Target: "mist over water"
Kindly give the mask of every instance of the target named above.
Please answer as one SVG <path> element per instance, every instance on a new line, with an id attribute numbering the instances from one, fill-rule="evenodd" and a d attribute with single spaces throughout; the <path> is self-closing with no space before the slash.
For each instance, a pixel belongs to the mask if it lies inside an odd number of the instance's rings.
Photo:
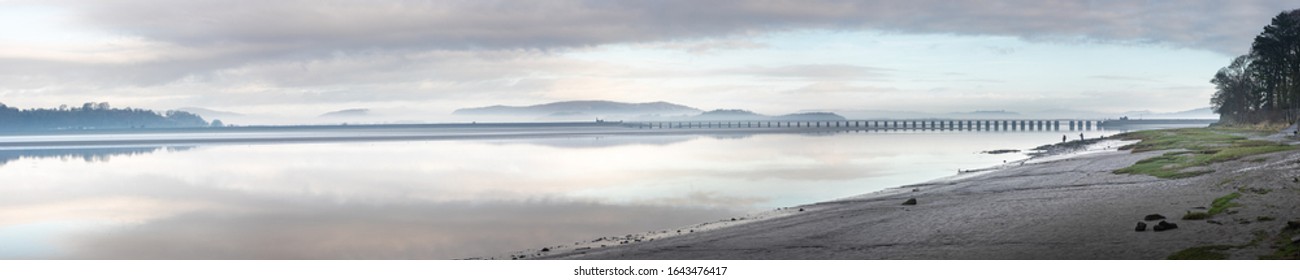
<path id="1" fill-rule="evenodd" d="M 200 144 L 178 148 L 142 147 L 118 148 L 4 149 L 0 178 L 0 226 L 0 259 L 438 259 L 477 257 L 633 233 L 668 229 L 773 209 L 852 196 L 956 174 L 958 169 L 982 168 L 1026 157 L 1018 153 L 995 155 L 978 152 L 999 149 L 1026 149 L 1059 141 L 1064 134 L 1075 140 L 1078 132 L 826 132 L 815 134 L 626 135 L 375 142 L 266 143 Z M 1087 137 L 1110 135 L 1114 132 L 1087 131 Z"/>

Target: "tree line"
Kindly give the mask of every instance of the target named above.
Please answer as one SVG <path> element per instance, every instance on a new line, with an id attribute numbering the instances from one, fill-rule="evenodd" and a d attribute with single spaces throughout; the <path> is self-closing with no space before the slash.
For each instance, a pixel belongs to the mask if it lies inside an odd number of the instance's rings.
<path id="1" fill-rule="evenodd" d="M 1229 65 L 1219 70 L 1211 81 L 1217 88 L 1211 100 L 1212 107 L 1224 122 L 1244 124 L 1267 122 L 1290 122 L 1295 120 L 1300 112 L 1300 9 L 1283 12 L 1274 17 L 1271 21 L 1254 40 L 1249 53 L 1234 58 Z"/>
<path id="2" fill-rule="evenodd" d="M 101 129 L 146 128 L 206 127 L 211 125 L 198 115 L 182 111 L 167 111 L 159 113 L 150 110 L 127 108 L 113 108 L 106 102 L 97 103 L 93 102 L 88 102 L 79 107 L 70 107 L 65 105 L 55 108 L 18 109 L 0 103 L 0 131 L 66 130 Z"/>

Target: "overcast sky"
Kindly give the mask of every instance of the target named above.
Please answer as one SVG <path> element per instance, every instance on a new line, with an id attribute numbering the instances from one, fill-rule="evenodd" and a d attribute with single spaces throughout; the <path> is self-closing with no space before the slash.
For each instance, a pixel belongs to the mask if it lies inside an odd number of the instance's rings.
<path id="1" fill-rule="evenodd" d="M 1279 12 L 1300 7 L 1290 1 L 756 1 L 567 1 L 239 1 L 235 0 L 23 1 L 0 0 L 0 102 L 17 107 L 49 107 L 93 101 L 150 109 L 197 107 L 246 113 L 309 116 L 350 108 L 369 108 L 378 112 L 413 111 L 434 120 L 458 108 L 497 104 L 522 105 L 563 100 L 596 99 L 631 102 L 667 101 L 706 109 L 745 108 L 772 115 L 808 110 L 904 110 L 938 112 L 988 110 L 1036 111 L 1069 109 L 1117 112 L 1132 110 L 1176 111 L 1208 106 L 1213 72 L 1248 50 L 1252 38 Z"/>

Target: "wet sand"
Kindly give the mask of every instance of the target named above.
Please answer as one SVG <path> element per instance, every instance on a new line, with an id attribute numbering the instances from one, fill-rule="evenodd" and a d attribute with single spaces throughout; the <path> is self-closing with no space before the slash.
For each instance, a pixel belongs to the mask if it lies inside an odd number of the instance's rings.
<path id="1" fill-rule="evenodd" d="M 579 259 L 1161 259 L 1186 248 L 1209 245 L 1243 245 L 1227 252 L 1230 258 L 1253 259 L 1273 251 L 1269 238 L 1246 247 L 1259 236 L 1276 236 L 1288 223 L 1300 217 L 1300 150 L 1253 156 L 1209 166 L 1215 172 L 1196 177 L 1172 180 L 1142 175 L 1118 175 L 1111 172 L 1165 151 L 1138 153 L 1114 150 L 1117 143 L 1102 141 L 1084 152 L 1038 158 L 989 171 L 895 188 L 862 196 L 782 209 L 746 217 L 686 227 L 678 234 L 677 229 L 602 239 L 512 254 L 508 257 Z M 1184 213 L 1206 207 L 1216 198 L 1235 192 L 1244 194 L 1235 201 L 1242 205 L 1208 220 L 1180 220 Z M 1180 228 L 1159 232 L 1150 230 L 1158 221 L 1149 221 L 1147 231 L 1137 232 L 1134 228 L 1147 214 L 1161 214 Z M 919 201 L 916 205 L 902 205 L 910 197 Z"/>

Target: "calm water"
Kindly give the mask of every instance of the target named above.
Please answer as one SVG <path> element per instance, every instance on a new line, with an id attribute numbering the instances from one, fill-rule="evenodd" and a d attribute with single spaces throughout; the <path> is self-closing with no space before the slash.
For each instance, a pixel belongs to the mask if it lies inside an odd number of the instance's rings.
<path id="1" fill-rule="evenodd" d="M 1024 149 L 1059 141 L 1064 133 L 1076 138 L 1079 132 L 930 132 L 901 133 L 859 132 L 811 134 L 594 136 L 423 141 L 221 144 L 162 147 L 116 147 L 0 150 L 0 212 L 0 258 L 17 259 L 73 258 L 110 259 L 264 259 L 350 259 L 465 258 L 687 225 L 772 209 L 845 197 L 956 174 L 957 169 L 981 168 L 1025 157 L 1021 154 L 988 155 L 977 152 L 998 149 Z M 1091 131 L 1089 137 L 1112 133 Z"/>

